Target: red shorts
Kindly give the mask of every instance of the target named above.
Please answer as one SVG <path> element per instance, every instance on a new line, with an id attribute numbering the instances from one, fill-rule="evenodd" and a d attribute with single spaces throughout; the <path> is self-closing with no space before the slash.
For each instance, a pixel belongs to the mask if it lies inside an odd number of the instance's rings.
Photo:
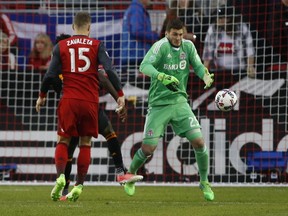
<path id="1" fill-rule="evenodd" d="M 61 99 L 59 103 L 57 111 L 58 117 L 58 135 L 61 136 L 66 137 L 77 136 L 75 137 L 82 136 L 92 136 L 96 138 L 98 137 L 98 103 L 94 103 L 75 99 Z"/>

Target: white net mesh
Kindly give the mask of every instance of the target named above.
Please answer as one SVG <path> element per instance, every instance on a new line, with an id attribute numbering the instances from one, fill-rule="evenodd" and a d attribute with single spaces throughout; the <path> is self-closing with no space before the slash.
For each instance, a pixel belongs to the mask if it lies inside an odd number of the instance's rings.
<path id="1" fill-rule="evenodd" d="M 235 22 L 245 22 L 251 32 L 255 54 L 255 67 L 258 75 L 253 79 L 218 68 L 210 68 L 215 74 L 215 86 L 204 92 L 202 82 L 192 73 L 188 85 L 191 107 L 202 126 L 204 138 L 210 153 L 210 163 L 209 178 L 213 182 L 259 182 L 276 181 L 287 182 L 286 172 L 288 155 L 287 124 L 287 58 L 287 45 L 283 44 L 283 35 L 269 37 L 269 17 L 281 11 L 282 6 L 275 3 L 246 0 L 238 4 L 228 1 L 192 1 L 185 10 L 180 9 L 177 1 L 152 1 L 149 11 L 153 30 L 160 34 L 164 19 L 173 13 L 186 23 L 187 33 L 194 33 L 194 43 L 201 58 L 205 47 L 205 40 L 209 26 L 219 18 L 217 6 L 227 3 L 227 8 L 232 9 Z M 54 43 L 56 36 L 62 33 L 72 34 L 71 23 L 76 11 L 85 10 L 90 12 L 92 19 L 91 36 L 103 41 L 121 77 L 127 75 L 121 63 L 121 47 L 123 14 L 131 1 L 63 1 L 59 0 L 47 1 L 1 1 L 1 12 L 10 18 L 18 38 L 15 54 L 17 65 L 17 70 L 5 69 L 0 74 L 1 79 L 0 149 L 0 170 L 3 180 L 24 181 L 28 180 L 45 181 L 55 181 L 54 151 L 56 142 L 56 133 L 57 123 L 56 110 L 59 97 L 51 90 L 47 104 L 39 115 L 35 110 L 35 105 L 43 75 L 33 67 L 29 67 L 29 54 L 38 33 L 47 33 Z M 140 147 L 147 105 L 149 79 L 138 72 L 138 66 L 135 62 L 129 64 L 128 75 L 134 75 L 135 80 L 123 82 L 128 108 L 129 117 L 126 123 L 121 123 L 114 112 L 116 105 L 111 97 L 105 91 L 100 98 L 101 106 L 105 109 L 120 140 L 124 163 L 128 167 L 134 152 Z M 145 175 L 145 181 L 167 182 L 198 181 L 198 169 L 193 150 L 186 140 L 174 135 L 171 126 L 167 126 L 164 138 L 159 140 L 159 145 L 153 156 L 138 172 Z M 115 171 L 113 161 L 109 155 L 105 139 L 101 136 L 93 140 L 92 159 L 87 178 L 89 182 L 106 181 L 115 181 Z M 219 112 L 214 104 L 214 97 L 220 88 L 229 88 L 236 91 L 239 101 L 234 110 L 228 113 Z M 72 167 L 72 179 L 75 179 L 76 165 Z M 74 164 L 78 153 L 76 149 L 73 160 Z M 280 23 L 285 19 L 275 18 Z M 274 31 L 280 30 L 274 25 Z M 232 34 L 238 35 L 237 31 Z M 132 39 L 129 35 L 128 40 Z"/>

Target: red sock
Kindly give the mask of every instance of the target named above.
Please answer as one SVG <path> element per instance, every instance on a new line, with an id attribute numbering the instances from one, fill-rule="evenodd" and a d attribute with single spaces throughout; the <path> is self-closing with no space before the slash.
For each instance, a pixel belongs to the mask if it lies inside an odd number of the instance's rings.
<path id="1" fill-rule="evenodd" d="M 83 185 L 85 178 L 87 174 L 90 163 L 91 157 L 91 147 L 89 146 L 80 146 L 79 149 L 80 150 L 79 153 L 77 161 L 77 180 L 76 185 L 81 184 Z"/>
<path id="2" fill-rule="evenodd" d="M 68 149 L 67 151 L 68 146 L 64 143 L 59 143 L 56 145 L 55 154 L 55 163 L 57 172 L 57 176 L 65 172 L 65 169 L 68 158 Z"/>

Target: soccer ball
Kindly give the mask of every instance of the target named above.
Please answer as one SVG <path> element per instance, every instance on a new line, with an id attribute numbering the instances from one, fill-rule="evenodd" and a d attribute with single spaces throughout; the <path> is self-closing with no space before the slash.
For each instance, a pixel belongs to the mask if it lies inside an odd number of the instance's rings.
<path id="1" fill-rule="evenodd" d="M 233 108 L 236 104 L 238 99 L 237 96 L 234 91 L 232 91 L 229 89 L 223 89 L 218 92 L 215 97 L 215 103 L 218 109 L 225 112 L 232 110 Z"/>

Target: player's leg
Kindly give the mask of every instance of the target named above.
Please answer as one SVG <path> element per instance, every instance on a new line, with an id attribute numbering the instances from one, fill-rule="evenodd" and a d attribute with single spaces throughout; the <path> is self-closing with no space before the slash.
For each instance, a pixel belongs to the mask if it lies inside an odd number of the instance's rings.
<path id="1" fill-rule="evenodd" d="M 52 200 L 56 201 L 60 199 L 62 192 L 63 189 L 66 183 L 64 174 L 66 165 L 68 158 L 68 153 L 67 149 L 71 139 L 71 134 L 75 133 L 75 116 L 73 112 L 70 107 L 72 106 L 70 105 L 68 100 L 60 100 L 57 111 L 58 119 L 58 130 L 57 128 L 58 139 L 55 151 L 55 162 L 57 174 L 57 178 L 56 183 L 53 189 L 52 188 L 51 196 Z"/>
<path id="2" fill-rule="evenodd" d="M 163 133 L 164 129 L 169 121 L 171 110 L 168 109 L 170 108 L 162 107 L 153 107 L 153 109 L 149 109 L 146 118 L 146 120 L 144 128 L 144 137 L 143 142 L 140 148 L 135 153 L 128 171 L 129 173 L 136 174 L 138 170 L 146 161 L 149 157 L 151 157 L 156 148 L 158 144 L 159 137 L 163 135 Z M 134 183 L 124 184 L 124 189 L 127 194 L 131 196 L 134 195 L 135 191 L 135 187 Z"/>
<path id="3" fill-rule="evenodd" d="M 73 106 L 76 107 L 75 112 L 77 115 L 77 123 L 76 125 L 78 136 L 80 136 L 79 151 L 77 162 L 77 176 L 76 183 L 70 193 L 65 196 L 69 201 L 77 201 L 83 189 L 83 185 L 87 174 L 91 159 L 91 141 L 92 137 L 98 137 L 98 104 L 85 101 L 80 102 L 78 101 L 73 101 L 76 103 L 72 103 Z"/>
<path id="4" fill-rule="evenodd" d="M 70 193 L 68 193 L 64 198 L 63 196 L 63 200 L 66 199 L 70 201 L 77 201 L 83 189 L 83 185 L 87 174 L 90 163 L 91 157 L 91 141 L 92 137 L 90 136 L 82 136 L 81 138 L 80 136 L 79 152 L 77 160 L 77 178 L 76 183 Z"/>
<path id="5" fill-rule="evenodd" d="M 200 187 L 204 194 L 204 198 L 207 200 L 214 200 L 214 194 L 208 181 L 209 161 L 209 154 L 206 146 L 204 142 L 201 130 L 201 127 L 197 119 L 191 109 L 188 103 L 184 103 L 182 104 L 178 104 L 174 107 L 175 111 L 173 118 L 171 122 L 174 132 L 182 137 L 186 137 L 190 142 L 194 149 L 195 155 L 199 170 L 200 180 Z"/>
<path id="6" fill-rule="evenodd" d="M 62 192 L 66 183 L 65 176 L 64 174 L 65 170 L 66 164 L 68 157 L 67 147 L 69 142 L 70 142 L 70 138 L 59 136 L 55 151 L 55 162 L 57 173 L 57 177 L 55 185 L 52 190 L 50 195 L 52 200 L 54 201 L 58 201 L 60 198 L 62 194 Z"/>
<path id="7" fill-rule="evenodd" d="M 74 152 L 79 143 L 79 137 L 72 137 L 68 147 L 68 158 L 65 169 L 65 177 L 66 183 L 64 189 L 62 193 L 62 196 L 64 196 L 68 194 L 69 184 L 70 186 L 70 176 L 72 168 L 72 161 Z"/>
<path id="8" fill-rule="evenodd" d="M 123 163 L 123 159 L 122 156 L 120 143 L 115 132 L 109 119 L 105 112 L 101 109 L 99 109 L 99 113 L 98 117 L 99 121 L 98 122 L 99 130 L 99 134 L 100 134 L 105 137 L 106 140 L 108 145 L 108 149 L 114 163 L 117 176 L 118 175 L 123 175 L 126 173 L 126 169 Z"/>

